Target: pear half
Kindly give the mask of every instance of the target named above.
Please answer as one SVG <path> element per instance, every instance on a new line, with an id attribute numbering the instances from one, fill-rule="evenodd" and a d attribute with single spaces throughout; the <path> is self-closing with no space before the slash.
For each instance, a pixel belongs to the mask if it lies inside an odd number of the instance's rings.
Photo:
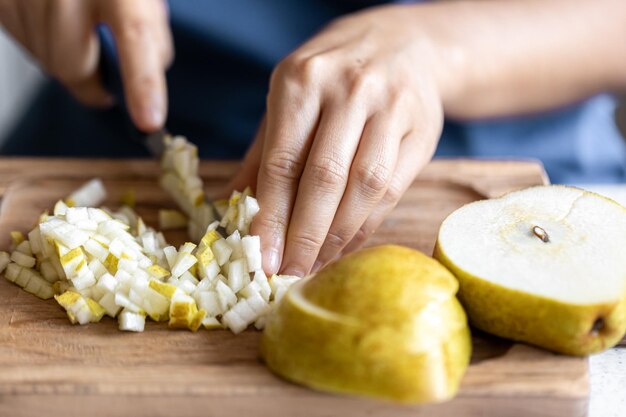
<path id="1" fill-rule="evenodd" d="M 455 274 L 460 284 L 459 297 L 473 326 L 499 336 L 536 345 L 560 353 L 582 355 L 600 351 L 616 344 L 626 330 L 626 209 L 609 199 L 576 188 L 561 186 L 538 186 L 508 194 L 500 198 L 471 203 L 455 211 L 442 223 L 433 255 Z"/>
<path id="2" fill-rule="evenodd" d="M 417 251 L 403 247 L 388 245 L 363 250 L 346 256 L 323 269 L 315 275 L 294 284 L 268 319 L 261 342 L 261 353 L 270 369 L 289 380 L 321 390 L 369 396 L 409 403 L 445 401 L 455 395 L 470 358 L 471 342 L 465 314 L 455 295 L 459 287 L 453 275 L 433 259 Z"/>

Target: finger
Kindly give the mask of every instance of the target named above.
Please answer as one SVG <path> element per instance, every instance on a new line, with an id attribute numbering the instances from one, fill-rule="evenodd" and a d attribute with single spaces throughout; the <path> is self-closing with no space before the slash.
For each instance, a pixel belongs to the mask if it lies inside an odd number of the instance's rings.
<path id="1" fill-rule="evenodd" d="M 403 139 L 399 149 L 399 154 L 395 172 L 384 196 L 377 206 L 375 207 L 367 219 L 359 229 L 349 244 L 347 244 L 341 254 L 346 254 L 360 248 L 363 244 L 380 225 L 386 217 L 395 207 L 404 193 L 413 182 L 416 176 L 430 159 L 434 151 L 434 147 L 417 137 L 416 133 L 412 132 Z"/>
<path id="2" fill-rule="evenodd" d="M 114 104 L 115 100 L 113 96 L 105 90 L 97 73 L 90 76 L 84 79 L 65 83 L 66 87 L 75 98 L 82 103 L 88 106 L 100 108 L 107 108 Z"/>
<path id="3" fill-rule="evenodd" d="M 46 27 L 47 26 L 46 13 L 47 8 L 53 5 L 50 1 L 24 0 L 14 2 L 15 14 L 20 28 L 19 32 L 22 39 L 22 44 L 41 62 L 44 67 L 46 67 L 47 56 Z"/>
<path id="4" fill-rule="evenodd" d="M 160 50 L 162 64 L 165 69 L 170 67 L 174 59 L 174 52 L 173 39 L 170 28 L 169 19 L 169 13 L 167 0 L 157 0 L 157 7 L 156 11 L 157 15 L 156 19 L 161 23 L 157 27 L 157 34 L 160 40 L 158 43 Z"/>
<path id="5" fill-rule="evenodd" d="M 358 147 L 367 115 L 362 106 L 352 106 L 347 109 L 344 103 L 334 105 L 330 104 L 324 108 L 318 129 L 299 184 L 292 217 L 289 224 L 283 261 L 281 267 L 283 273 L 293 275 L 304 276 L 310 271 L 327 234 L 347 185 L 350 168 Z"/>
<path id="6" fill-rule="evenodd" d="M 242 190 L 249 186 L 256 192 L 257 186 L 257 178 L 260 166 L 265 135 L 266 123 L 265 115 L 262 119 L 252 144 L 248 150 L 242 162 L 241 167 L 235 175 L 220 194 L 220 196 L 225 198 L 234 190 Z"/>
<path id="7" fill-rule="evenodd" d="M 46 35 L 48 40 L 49 54 L 48 67 L 50 72 L 69 89 L 76 99 L 87 105 L 101 107 L 110 106 L 114 101 L 112 96 L 102 86 L 98 72 L 99 51 L 100 49 L 97 37 L 94 31 L 96 17 L 90 1 L 55 0 L 49 11 L 49 22 Z"/>
<path id="8" fill-rule="evenodd" d="M 131 117 L 139 129 L 146 131 L 153 131 L 162 127 L 165 121 L 167 104 L 165 75 L 162 54 L 161 38 L 158 32 L 163 30 L 164 21 L 159 18 L 159 9 L 158 0 L 138 0 L 130 2 L 125 0 L 99 0 L 105 21 L 109 24 L 115 38 L 120 60 L 120 67 L 124 88 L 124 92 Z"/>
<path id="9" fill-rule="evenodd" d="M 251 233 L 261 237 L 264 269 L 269 275 L 278 272 L 282 257 L 287 226 L 290 219 L 299 181 L 319 118 L 319 98 L 313 93 L 306 92 L 295 84 L 281 81 L 281 72 L 277 71 L 272 78 L 268 100 L 267 121 L 266 132 L 257 184 L 257 197 L 261 210 L 252 223 Z"/>
<path id="10" fill-rule="evenodd" d="M 313 272 L 333 259 L 351 240 L 374 208 L 383 197 L 391 180 L 397 163 L 399 146 L 402 138 L 406 133 L 406 124 L 399 119 L 404 117 L 401 113 L 390 114 L 386 112 L 379 112 L 370 118 L 365 126 L 355 158 L 351 168 L 347 188 L 313 268 Z"/>
<path id="11" fill-rule="evenodd" d="M 22 23 L 22 17 L 20 11 L 20 7 L 15 7 L 14 2 L 0 1 L 0 23 L 5 30 L 18 42 L 25 48 L 28 49 L 26 43 L 26 36 L 25 29 Z"/>

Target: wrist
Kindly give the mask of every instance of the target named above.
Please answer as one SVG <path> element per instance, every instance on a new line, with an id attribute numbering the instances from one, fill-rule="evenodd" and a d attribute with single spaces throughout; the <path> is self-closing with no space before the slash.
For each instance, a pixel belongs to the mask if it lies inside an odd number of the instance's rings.
<path id="1" fill-rule="evenodd" d="M 437 4 L 416 4 L 407 6 L 398 6 L 407 8 L 401 12 L 411 41 L 414 46 L 415 55 L 412 61 L 416 63 L 415 70 L 427 73 L 437 92 L 445 112 L 454 113 L 458 107 L 470 80 L 471 70 L 469 52 L 456 35 L 447 29 L 448 25 L 459 23 L 457 18 L 454 23 L 444 15 L 451 16 L 450 4 L 441 5 Z M 463 13 L 462 9 L 453 13 Z M 454 7 L 466 7 L 459 4 Z"/>

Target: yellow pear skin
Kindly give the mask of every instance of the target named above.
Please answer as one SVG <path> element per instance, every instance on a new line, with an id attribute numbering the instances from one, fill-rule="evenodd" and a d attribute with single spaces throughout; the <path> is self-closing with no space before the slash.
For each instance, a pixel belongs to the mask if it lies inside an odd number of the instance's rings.
<path id="1" fill-rule="evenodd" d="M 617 344 L 622 337 L 626 328 L 626 302 L 589 305 L 584 306 L 568 304 L 502 287 L 483 280 L 459 269 L 436 245 L 433 256 L 456 275 L 460 284 L 458 296 L 469 318 L 470 324 L 476 328 L 497 336 L 538 346 L 559 353 L 578 356 L 583 356 L 605 350 Z"/>
<path id="2" fill-rule="evenodd" d="M 399 246 L 388 245 L 363 250 L 349 255 L 328 266 L 315 275 L 294 285 L 269 317 L 261 342 L 261 353 L 269 368 L 284 378 L 319 390 L 366 396 L 407 403 L 441 402 L 453 398 L 469 362 L 471 351 L 471 340 L 465 313 L 455 296 L 458 286 L 454 277 L 435 260 L 417 251 Z"/>

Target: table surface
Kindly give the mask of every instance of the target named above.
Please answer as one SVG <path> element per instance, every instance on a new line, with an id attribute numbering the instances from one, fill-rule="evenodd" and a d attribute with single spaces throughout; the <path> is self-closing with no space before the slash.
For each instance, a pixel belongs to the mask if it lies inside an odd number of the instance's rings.
<path id="1" fill-rule="evenodd" d="M 626 386 L 626 348 L 615 348 L 590 358 L 591 372 L 591 391 L 589 417 L 604 417 L 619 416 L 624 417 L 626 408 L 626 398 L 623 393 Z M 583 188 L 598 192 L 613 198 L 626 206 L 626 186 L 579 185 Z M 8 165 L 3 168 L 0 166 L 0 170 L 3 174 L 0 180 L 0 194 L 12 183 L 17 179 L 18 175 L 11 176 L 18 173 L 12 171 Z M 43 171 L 55 171 L 61 167 L 49 166 L 37 168 Z M 133 175 L 142 176 L 147 173 L 143 170 Z M 507 180 L 501 188 L 505 189 L 510 185 Z M 41 173 L 31 172 L 34 176 Z"/>
<path id="2" fill-rule="evenodd" d="M 621 346 L 590 357 L 590 394 L 589 417 L 622 417 L 626 415 L 626 347 Z M 577 184 L 582 188 L 607 196 L 626 206 L 626 185 Z"/>
<path id="3" fill-rule="evenodd" d="M 324 394 L 288 383 L 271 375 L 258 360 L 257 344 L 260 333 L 253 330 L 234 336 L 228 332 L 172 332 L 162 325 L 149 323 L 147 332 L 132 335 L 120 333 L 113 319 L 78 328 L 68 325 L 66 317 L 54 302 L 42 302 L 0 279 L 0 325 L 0 415 L 40 416 L 47 415 L 80 416 L 87 407 L 91 416 L 198 416 L 210 414 L 238 416 L 243 414 L 328 416 L 371 415 L 449 416 L 567 417 L 587 415 L 589 396 L 588 359 L 568 357 L 474 332 L 472 363 L 464 378 L 460 392 L 454 400 L 438 405 L 408 407 L 356 398 Z M 0 222 L 0 247 L 7 244 L 9 230 L 28 230 L 39 213 L 92 177 L 101 177 L 108 191 L 107 205 L 115 206 L 126 189 L 134 188 L 138 211 L 149 224 L 154 224 L 158 208 L 172 206 L 174 202 L 157 186 L 158 164 L 149 160 L 2 159 L 0 163 L 0 189 L 8 188 L 3 200 Z M 545 172 L 538 163 L 526 161 L 440 160 L 428 165 L 375 235 L 368 240 L 368 246 L 390 241 L 431 253 L 439 225 L 446 215 L 465 203 L 546 182 Z M 199 166 L 208 195 L 213 195 L 238 168 L 235 162 L 207 161 Z M 182 243 L 184 236 L 173 237 L 166 232 L 169 242 Z"/>

